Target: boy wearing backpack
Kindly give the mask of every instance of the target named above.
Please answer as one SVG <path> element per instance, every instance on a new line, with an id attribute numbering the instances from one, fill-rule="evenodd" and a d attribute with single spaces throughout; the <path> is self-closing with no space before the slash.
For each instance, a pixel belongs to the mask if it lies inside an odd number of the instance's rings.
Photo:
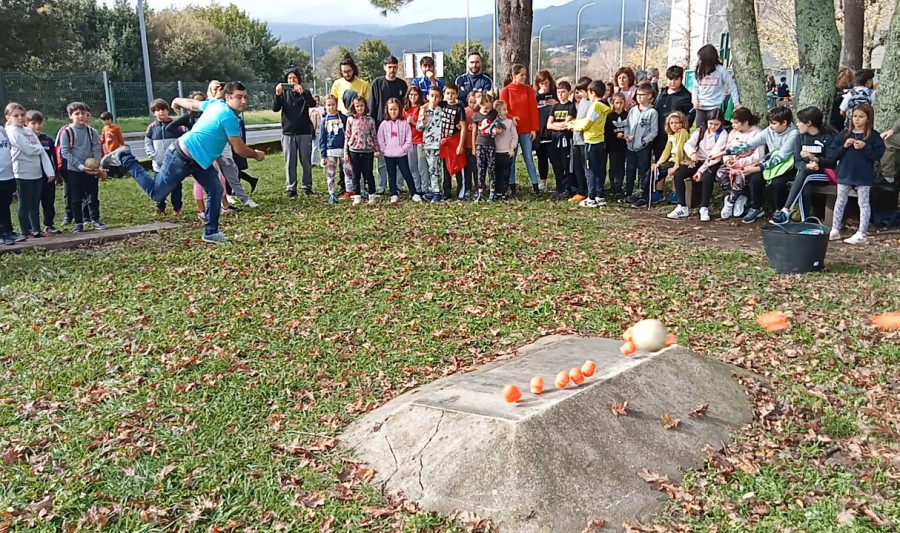
<path id="1" fill-rule="evenodd" d="M 98 193 L 100 176 L 105 178 L 105 170 L 86 168 L 85 161 L 92 158 L 99 162 L 101 158 L 100 135 L 94 128 L 89 125 L 90 115 L 90 108 L 84 102 L 72 102 L 66 108 L 71 120 L 70 124 L 61 128 L 57 138 L 58 161 L 68 186 L 69 196 L 68 200 L 75 226 L 72 233 L 84 232 L 84 219 L 83 208 L 85 202 L 89 215 L 89 221 L 95 230 L 103 230 L 107 228 L 100 220 Z"/>
<path id="2" fill-rule="evenodd" d="M 873 105 L 875 100 L 876 92 L 873 88 L 874 76 L 874 71 L 870 69 L 861 69 L 855 73 L 854 80 L 854 86 L 851 90 L 847 92 L 840 106 L 841 115 L 845 117 L 847 126 L 850 126 L 850 119 L 853 109 L 858 105 L 862 103 Z"/>

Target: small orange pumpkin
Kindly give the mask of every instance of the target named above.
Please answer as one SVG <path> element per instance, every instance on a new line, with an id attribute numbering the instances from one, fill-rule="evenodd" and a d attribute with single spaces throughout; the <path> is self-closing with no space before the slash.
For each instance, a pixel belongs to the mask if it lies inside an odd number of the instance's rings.
<path id="1" fill-rule="evenodd" d="M 632 354 L 636 352 L 636 347 L 633 341 L 629 340 L 624 343 L 621 347 L 620 350 L 623 355 L 628 355 Z"/>
<path id="2" fill-rule="evenodd" d="M 576 385 L 581 385 L 584 381 L 584 377 L 582 372 L 580 368 L 576 367 L 569 370 L 569 376 L 572 382 Z"/>
<path id="3" fill-rule="evenodd" d="M 581 367 L 582 374 L 586 377 L 591 377 L 594 373 L 596 369 L 596 365 L 592 360 L 587 360 Z"/>
<path id="4" fill-rule="evenodd" d="M 530 384 L 530 388 L 532 393 L 537 394 L 542 394 L 544 385 L 544 380 L 540 376 L 536 376 L 531 379 Z"/>
<path id="5" fill-rule="evenodd" d="M 520 399 L 522 395 L 520 389 L 515 385 L 506 385 L 503 390 L 503 396 L 506 402 L 511 403 L 515 403 Z"/>
<path id="6" fill-rule="evenodd" d="M 566 372 L 562 371 L 557 374 L 555 379 L 555 383 L 558 388 L 563 389 L 568 385 L 569 381 L 569 376 Z"/>

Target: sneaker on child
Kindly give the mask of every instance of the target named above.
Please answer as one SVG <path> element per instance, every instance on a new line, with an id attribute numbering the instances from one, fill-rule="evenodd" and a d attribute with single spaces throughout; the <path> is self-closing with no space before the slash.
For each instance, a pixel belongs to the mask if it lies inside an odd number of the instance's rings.
<path id="1" fill-rule="evenodd" d="M 850 237 L 846 239 L 844 239 L 844 243 L 853 245 L 860 244 L 868 244 L 868 239 L 866 235 L 857 232 Z"/>
<path id="2" fill-rule="evenodd" d="M 672 219 L 679 219 L 688 218 L 690 214 L 689 209 L 685 206 L 679 205 L 673 210 L 667 214 L 667 218 Z"/>
<path id="3" fill-rule="evenodd" d="M 742 217 L 745 213 L 745 209 L 748 201 L 748 197 L 744 195 L 740 195 L 734 202 L 733 215 L 735 217 Z"/>
<path id="4" fill-rule="evenodd" d="M 784 210 L 778 210 L 773 216 L 770 222 L 773 224 L 784 224 L 790 221 L 790 213 Z"/>
<path id="5" fill-rule="evenodd" d="M 699 210 L 700 221 L 705 222 L 709 222 L 711 219 L 709 212 L 709 209 L 706 207 L 701 207 Z"/>
<path id="6" fill-rule="evenodd" d="M 761 218 L 765 216 L 764 210 L 756 208 L 751 208 L 747 213 L 742 219 L 742 223 L 750 224 Z"/>
<path id="7" fill-rule="evenodd" d="M 728 198 L 726 198 L 722 209 L 720 213 L 720 217 L 724 220 L 733 217 L 735 204 L 731 202 Z"/>
<path id="8" fill-rule="evenodd" d="M 203 234 L 202 240 L 205 242 L 218 244 L 228 242 L 229 240 L 223 233 L 219 232 L 212 234 Z"/>

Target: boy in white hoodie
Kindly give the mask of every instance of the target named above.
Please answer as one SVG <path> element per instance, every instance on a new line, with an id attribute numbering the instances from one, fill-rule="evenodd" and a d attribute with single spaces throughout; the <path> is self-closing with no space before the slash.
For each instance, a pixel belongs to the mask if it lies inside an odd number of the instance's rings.
<path id="1" fill-rule="evenodd" d="M 10 208 L 16 188 L 16 184 L 12 166 L 11 145 L 5 129 L 0 127 L 0 244 L 8 245 L 25 240 L 25 236 L 15 233 L 13 230 L 10 212 Z"/>
<path id="2" fill-rule="evenodd" d="M 13 172 L 15 176 L 19 202 L 18 216 L 22 234 L 28 239 L 51 236 L 41 231 L 40 218 L 40 202 L 46 175 L 53 175 L 52 165 L 40 141 L 35 133 L 26 127 L 26 110 L 22 105 L 13 102 L 8 104 L 5 109 L 6 131 L 11 147 L 11 157 Z"/>

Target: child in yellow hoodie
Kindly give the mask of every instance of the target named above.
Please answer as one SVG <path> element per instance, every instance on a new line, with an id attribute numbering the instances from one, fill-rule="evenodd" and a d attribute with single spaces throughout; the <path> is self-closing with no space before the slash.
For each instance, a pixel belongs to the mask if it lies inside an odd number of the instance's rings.
<path id="1" fill-rule="evenodd" d="M 666 177 L 673 177 L 675 172 L 687 158 L 685 146 L 690 136 L 687 117 L 681 111 L 673 111 L 666 117 L 665 130 L 668 138 L 665 148 L 658 161 L 652 165 L 651 169 L 658 172 L 656 184 L 656 191 L 664 191 Z"/>
<path id="2" fill-rule="evenodd" d="M 595 80 L 589 85 L 587 90 L 591 105 L 586 117 L 569 122 L 567 127 L 574 131 L 583 132 L 586 147 L 588 168 L 592 171 L 587 177 L 587 198 L 581 201 L 578 205 L 583 207 L 594 208 L 606 205 L 605 190 L 607 159 L 605 140 L 606 115 L 611 111 L 609 107 L 602 99 L 606 91 L 606 85 L 600 80 Z"/>

